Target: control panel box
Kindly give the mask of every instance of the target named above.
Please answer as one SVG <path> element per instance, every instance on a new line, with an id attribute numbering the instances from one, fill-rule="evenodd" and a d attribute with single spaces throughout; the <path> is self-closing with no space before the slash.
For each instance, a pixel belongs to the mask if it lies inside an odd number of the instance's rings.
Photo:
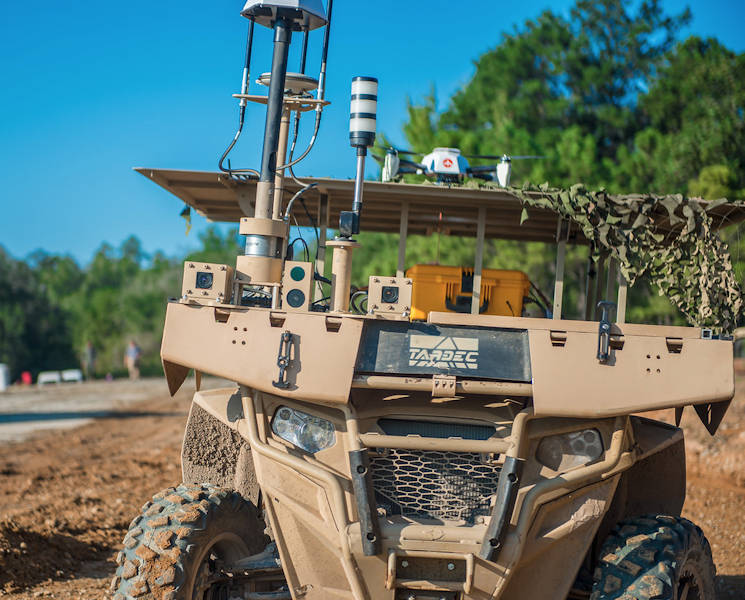
<path id="1" fill-rule="evenodd" d="M 311 297 L 314 279 L 314 267 L 312 262 L 291 261 L 287 260 L 285 266 L 282 282 L 282 291 L 283 297 L 282 306 L 283 310 L 294 312 L 308 311 L 310 306 Z"/>
<path id="2" fill-rule="evenodd" d="M 211 263 L 202 263 L 188 260 L 184 265 L 184 271 L 182 289 L 182 299 L 194 301 L 227 304 L 231 300 L 234 269 L 228 265 Z"/>

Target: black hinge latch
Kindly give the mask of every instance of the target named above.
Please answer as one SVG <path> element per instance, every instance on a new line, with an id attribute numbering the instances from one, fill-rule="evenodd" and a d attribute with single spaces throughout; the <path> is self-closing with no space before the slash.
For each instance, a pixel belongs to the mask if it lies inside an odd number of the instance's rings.
<path id="1" fill-rule="evenodd" d="M 596 306 L 601 309 L 601 316 L 599 324 L 597 359 L 602 363 L 607 363 L 610 358 L 610 338 L 611 330 L 610 311 L 616 309 L 616 304 L 608 301 L 601 301 Z"/>
<path id="2" fill-rule="evenodd" d="M 278 380 L 272 382 L 275 388 L 287 389 L 290 385 L 290 384 L 287 378 L 287 370 L 291 363 L 291 356 L 294 337 L 292 333 L 288 331 L 286 331 L 281 334 L 277 360 L 277 365 L 279 368 Z"/>

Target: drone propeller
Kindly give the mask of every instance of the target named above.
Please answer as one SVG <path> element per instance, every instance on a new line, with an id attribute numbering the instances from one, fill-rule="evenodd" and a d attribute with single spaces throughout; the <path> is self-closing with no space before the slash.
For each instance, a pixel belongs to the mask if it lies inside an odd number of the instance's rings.
<path id="1" fill-rule="evenodd" d="M 420 163 L 413 161 L 405 159 L 400 159 L 400 164 L 425 171 L 428 170 L 426 166 Z"/>
<path id="2" fill-rule="evenodd" d="M 503 158 L 503 156 L 489 155 L 467 155 L 463 154 L 464 158 L 471 159 L 476 159 L 495 160 L 499 160 Z"/>
<path id="3" fill-rule="evenodd" d="M 403 166 L 407 166 L 418 169 L 422 170 L 426 170 L 426 166 L 422 164 L 407 159 L 399 158 L 399 164 Z M 376 161 L 381 164 L 385 163 L 386 158 L 381 156 L 373 153 L 372 155 Z"/>
<path id="4" fill-rule="evenodd" d="M 423 153 L 414 152 L 414 151 L 398 149 L 396 148 L 392 147 L 388 150 L 397 153 L 395 154 L 412 155 L 423 155 Z"/>
<path id="5" fill-rule="evenodd" d="M 411 160 L 405 159 L 399 156 L 400 153 L 409 154 L 414 154 L 407 151 L 400 152 L 393 148 L 389 148 L 384 157 L 374 153 L 371 153 L 373 157 L 382 167 L 381 177 L 383 182 L 389 182 L 394 180 L 398 175 L 427 173 L 427 169 L 424 165 Z"/>
<path id="6" fill-rule="evenodd" d="M 514 156 L 507 154 L 499 156 L 495 155 L 462 155 L 466 158 L 473 159 L 498 160 L 512 160 L 535 159 L 541 159 L 547 157 L 540 155 L 524 155 Z"/>

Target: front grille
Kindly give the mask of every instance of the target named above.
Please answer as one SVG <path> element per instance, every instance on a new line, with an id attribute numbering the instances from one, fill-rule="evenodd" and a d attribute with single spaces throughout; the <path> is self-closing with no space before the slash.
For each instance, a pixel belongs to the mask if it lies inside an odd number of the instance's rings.
<path id="1" fill-rule="evenodd" d="M 495 435 L 496 429 L 494 425 L 487 425 L 464 423 L 448 423 L 433 421 L 419 421 L 403 419 L 383 418 L 378 420 L 378 426 L 388 435 L 404 436 L 413 435 L 442 439 L 453 438 L 460 438 L 470 440 L 486 440 Z"/>
<path id="2" fill-rule="evenodd" d="M 473 525 L 477 516 L 487 515 L 491 513 L 490 500 L 496 490 L 501 466 L 482 462 L 482 455 L 476 453 L 390 449 L 377 454 L 370 453 L 370 470 L 378 508 L 387 514 L 441 520 L 461 520 Z"/>

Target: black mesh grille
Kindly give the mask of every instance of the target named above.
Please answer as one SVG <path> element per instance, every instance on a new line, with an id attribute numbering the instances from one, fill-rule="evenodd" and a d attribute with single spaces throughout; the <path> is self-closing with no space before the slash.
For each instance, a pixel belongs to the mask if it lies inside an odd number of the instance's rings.
<path id="1" fill-rule="evenodd" d="M 484 463 L 480 454 L 456 452 L 391 449 L 370 456 L 372 479 L 378 507 L 388 515 L 400 514 L 405 516 L 444 520 L 462 520 L 472 524 L 477 516 L 491 514 L 490 501 L 496 489 L 500 471 L 500 465 Z"/>
<path id="2" fill-rule="evenodd" d="M 460 423 L 451 423 L 409 420 L 405 419 L 382 418 L 378 420 L 378 425 L 386 434 L 399 436 L 416 435 L 443 439 L 448 438 L 459 438 L 471 440 L 485 440 L 495 435 L 496 429 L 494 425 L 487 425 Z"/>

